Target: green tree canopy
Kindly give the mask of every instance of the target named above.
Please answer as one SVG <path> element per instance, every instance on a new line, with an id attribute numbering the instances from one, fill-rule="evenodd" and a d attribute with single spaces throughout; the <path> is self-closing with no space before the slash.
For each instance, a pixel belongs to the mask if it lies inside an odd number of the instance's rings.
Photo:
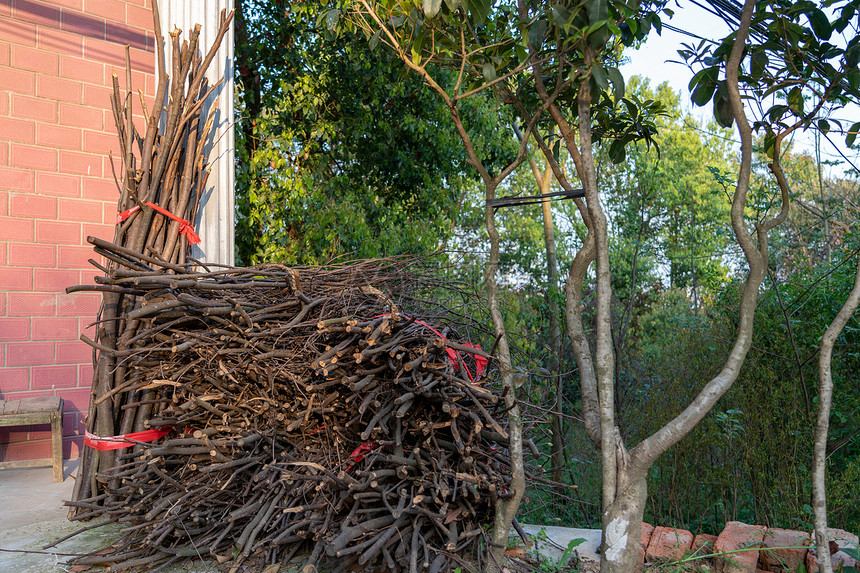
<path id="1" fill-rule="evenodd" d="M 420 79 L 407 75 L 388 50 L 370 50 L 363 35 L 333 29 L 328 3 L 243 0 L 237 19 L 237 114 L 239 118 L 237 149 L 237 253 L 240 261 L 318 262 L 347 252 L 356 257 L 384 256 L 403 252 L 436 250 L 458 213 L 457 204 L 474 177 L 465 164 L 465 154 L 440 102 L 421 87 Z M 487 156 L 502 159 L 509 153 L 505 137 L 487 117 L 502 113 L 492 103 L 480 98 L 470 101 L 463 112 L 484 128 L 475 139 Z"/>

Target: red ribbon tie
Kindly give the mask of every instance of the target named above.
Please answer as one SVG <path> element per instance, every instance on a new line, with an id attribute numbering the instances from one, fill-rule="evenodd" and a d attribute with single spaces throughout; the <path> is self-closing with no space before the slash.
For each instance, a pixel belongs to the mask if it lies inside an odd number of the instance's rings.
<path id="1" fill-rule="evenodd" d="M 161 428 L 153 429 L 116 436 L 104 437 L 100 437 L 85 430 L 84 444 L 98 451 L 104 451 L 122 449 L 134 446 L 139 442 L 150 442 L 158 439 L 166 435 L 172 430 L 171 426 L 165 426 Z"/>
<path id="2" fill-rule="evenodd" d="M 146 205 L 170 219 L 179 223 L 179 233 L 187 238 L 189 244 L 193 245 L 201 242 L 201 238 L 195 232 L 192 224 L 188 221 L 181 218 L 151 202 L 147 202 Z M 135 212 L 140 209 L 139 205 L 122 212 L 117 215 L 117 224 L 123 222 Z"/>
<path id="3" fill-rule="evenodd" d="M 361 444 L 351 453 L 349 457 L 354 460 L 355 463 L 362 461 L 366 455 L 379 446 L 379 444 L 372 440 L 367 440 Z"/>
<path id="4" fill-rule="evenodd" d="M 445 347 L 445 351 L 454 370 L 459 369 L 460 365 L 461 356 L 459 352 L 449 347 Z M 483 356 L 477 354 L 473 354 L 476 364 L 476 372 L 475 376 L 479 377 L 486 369 L 489 360 Z M 448 343 L 448 339 L 437 330 L 430 325 L 420 320 L 414 320 L 414 323 L 425 327 Z M 465 341 L 462 345 L 482 351 L 481 345 Z M 475 383 L 475 379 L 467 366 L 463 363 L 464 369 L 470 381 Z M 391 316 L 391 313 L 386 313 L 373 318 Z M 409 319 L 404 314 L 402 318 Z"/>

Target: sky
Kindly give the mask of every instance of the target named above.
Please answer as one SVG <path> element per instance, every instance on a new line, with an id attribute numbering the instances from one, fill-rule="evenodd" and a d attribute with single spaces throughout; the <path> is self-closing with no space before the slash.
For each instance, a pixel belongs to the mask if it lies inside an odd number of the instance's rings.
<path id="1" fill-rule="evenodd" d="M 688 84 L 693 74 L 687 66 L 681 63 L 670 63 L 669 60 L 683 61 L 677 53 L 683 43 L 698 44 L 699 40 L 664 28 L 661 35 L 657 35 L 653 30 L 646 42 L 639 50 L 628 53 L 631 61 L 620 69 L 625 76 L 641 75 L 651 78 L 653 86 L 667 80 L 674 90 L 682 92 L 682 101 L 689 103 Z M 674 12 L 674 16 L 669 20 L 664 14 L 663 21 L 673 26 L 690 32 L 704 38 L 719 39 L 728 34 L 729 29 L 722 20 L 688 2 L 679 5 L 672 1 L 669 6 Z"/>
<path id="2" fill-rule="evenodd" d="M 693 73 L 684 63 L 670 63 L 671 60 L 684 61 L 677 53 L 683 43 L 697 45 L 700 40 L 663 28 L 661 36 L 652 31 L 645 43 L 639 50 L 629 52 L 630 62 L 619 68 L 624 76 L 640 75 L 651 79 L 651 84 L 655 86 L 666 80 L 674 91 L 681 93 L 682 107 L 697 117 L 708 120 L 712 117 L 712 109 L 710 104 L 703 107 L 693 106 L 690 101 L 688 85 Z M 729 33 L 729 28 L 722 20 L 687 1 L 674 0 L 667 6 L 675 12 L 671 20 L 664 16 L 663 21 L 674 27 L 691 32 L 703 38 L 718 40 Z M 798 148 L 803 149 L 814 155 L 814 135 L 810 132 L 798 134 L 795 144 Z M 838 151 L 822 138 L 821 149 L 822 160 L 843 160 Z M 860 166 L 860 160 L 857 153 L 844 148 L 844 137 L 837 134 L 831 134 L 831 139 L 842 144 L 840 148 L 856 165 Z M 840 115 L 850 118 L 851 123 L 860 120 L 860 108 L 853 106 Z M 841 174 L 845 166 L 836 168 L 835 174 Z"/>

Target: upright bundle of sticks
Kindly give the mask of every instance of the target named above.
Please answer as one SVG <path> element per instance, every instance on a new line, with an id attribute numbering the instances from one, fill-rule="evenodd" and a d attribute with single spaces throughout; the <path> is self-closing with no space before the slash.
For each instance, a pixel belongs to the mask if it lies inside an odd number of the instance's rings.
<path id="1" fill-rule="evenodd" d="M 176 268 L 185 263 L 190 244 L 197 239 L 189 222 L 194 221 L 208 174 L 204 150 L 213 122 L 216 104 L 207 116 L 201 114 L 207 99 L 218 86 L 208 86 L 205 73 L 229 27 L 233 15 L 222 12 L 216 40 L 202 59 L 199 52 L 200 25 L 192 30 L 187 41 L 182 41 L 180 29 L 171 30 L 172 70 L 169 75 L 165 65 L 164 40 L 159 22 L 158 3 L 153 0 L 152 7 L 159 75 L 153 108 L 148 110 L 142 93 L 139 101 L 146 121 L 144 134 L 137 130 L 134 120 L 130 62 L 127 51 L 126 94 L 121 94 L 118 77 L 114 74 L 111 104 L 120 144 L 122 171 L 119 178 L 118 221 L 114 244 L 134 252 L 143 253 Z M 121 352 L 127 351 L 138 330 L 139 320 L 125 316 L 137 305 L 135 299 L 117 291 L 105 290 L 96 340 L 102 347 Z M 126 433 L 142 428 L 144 420 L 116 410 L 112 401 L 92 402 L 86 430 L 101 435 Z M 95 365 L 93 396 L 102 396 L 125 381 L 126 369 L 108 352 L 102 352 Z M 94 452 L 84 448 L 81 463 L 81 475 L 93 475 L 114 466 L 114 452 Z M 98 493 L 93 480 L 76 480 L 73 496 L 78 500 Z M 92 263 L 107 273 L 117 265 L 111 255 L 97 248 L 96 252 L 108 258 L 108 268 Z"/>

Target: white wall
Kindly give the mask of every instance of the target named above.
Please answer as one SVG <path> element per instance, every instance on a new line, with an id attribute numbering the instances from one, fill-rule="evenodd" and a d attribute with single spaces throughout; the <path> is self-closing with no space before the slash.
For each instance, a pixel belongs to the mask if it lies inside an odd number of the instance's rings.
<path id="1" fill-rule="evenodd" d="M 214 85 L 220 78 L 225 80 L 211 97 L 202 113 L 206 115 L 217 97 L 219 107 L 206 149 L 209 153 L 208 160 L 211 171 L 200 205 L 198 220 L 194 222 L 195 229 L 203 241 L 193 247 L 192 256 L 206 262 L 229 264 L 234 264 L 234 123 L 233 100 L 234 89 L 233 74 L 233 25 L 223 40 L 220 48 L 207 73 L 210 85 Z M 181 38 L 187 39 L 189 32 L 196 23 L 202 26 L 199 42 L 201 55 L 205 57 L 217 34 L 221 10 L 226 9 L 228 13 L 233 9 L 234 0 L 161 0 L 159 4 L 160 20 L 163 35 L 169 41 L 168 32 L 177 27 L 183 31 Z M 166 69 L 171 70 L 171 50 L 166 45 Z"/>

